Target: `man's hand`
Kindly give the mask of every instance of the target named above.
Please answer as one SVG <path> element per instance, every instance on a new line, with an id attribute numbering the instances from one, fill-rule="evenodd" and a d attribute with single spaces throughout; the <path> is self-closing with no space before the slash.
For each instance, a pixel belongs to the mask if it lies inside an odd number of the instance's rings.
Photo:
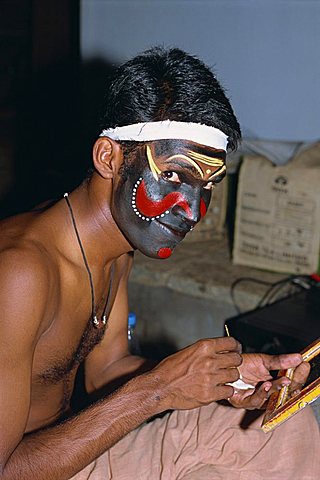
<path id="1" fill-rule="evenodd" d="M 232 387 L 224 384 L 236 381 L 239 377 L 239 372 L 237 368 L 242 362 L 241 353 L 241 346 L 232 336 L 212 339 L 201 340 L 169 357 L 164 360 L 154 369 L 150 372 L 156 379 L 159 386 L 160 405 L 166 409 L 190 409 L 232 396 L 234 391 Z"/>
<path id="2" fill-rule="evenodd" d="M 233 395 L 229 400 L 232 405 L 236 407 L 250 409 L 257 409 L 262 408 L 272 393 L 279 390 L 285 385 L 289 385 L 292 391 L 300 389 L 306 380 L 309 372 L 310 367 L 308 363 L 304 362 L 300 354 L 270 355 L 253 353 L 255 354 L 242 354 L 243 361 L 241 367 L 239 368 L 243 381 L 256 387 L 257 388 L 253 389 L 235 391 Z M 281 376 L 273 381 L 269 371 L 278 370 L 285 370 L 295 367 L 294 375 L 292 380 L 284 376 Z"/>

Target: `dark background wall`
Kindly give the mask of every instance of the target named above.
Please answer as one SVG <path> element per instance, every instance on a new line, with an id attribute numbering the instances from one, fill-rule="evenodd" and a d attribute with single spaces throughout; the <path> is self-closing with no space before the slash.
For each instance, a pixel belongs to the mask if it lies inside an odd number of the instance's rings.
<path id="1" fill-rule="evenodd" d="M 1 216 L 8 215 L 18 210 L 27 209 L 35 203 L 60 194 L 62 188 L 67 189 L 71 188 L 81 176 L 81 168 L 79 160 L 81 119 L 80 112 L 79 41 L 79 2 L 74 0 L 1 0 L 0 31 L 0 174 L 0 188 Z"/>

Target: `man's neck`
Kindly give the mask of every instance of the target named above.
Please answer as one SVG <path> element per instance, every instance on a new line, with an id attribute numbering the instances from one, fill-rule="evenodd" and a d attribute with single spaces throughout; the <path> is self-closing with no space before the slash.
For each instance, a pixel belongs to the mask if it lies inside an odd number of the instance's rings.
<path id="1" fill-rule="evenodd" d="M 83 260 L 78 239 L 75 230 L 76 225 L 78 232 L 80 241 L 84 249 L 86 258 L 90 266 L 104 266 L 125 253 L 132 250 L 132 248 L 119 229 L 113 218 L 111 210 L 112 194 L 112 181 L 102 180 L 95 172 L 92 177 L 84 182 L 68 196 L 72 209 L 75 225 L 72 220 L 72 215 L 68 207 L 67 202 L 61 202 L 60 215 L 65 216 L 65 228 L 59 236 L 59 244 L 61 249 L 61 244 L 65 255 L 77 263 L 83 263 Z"/>

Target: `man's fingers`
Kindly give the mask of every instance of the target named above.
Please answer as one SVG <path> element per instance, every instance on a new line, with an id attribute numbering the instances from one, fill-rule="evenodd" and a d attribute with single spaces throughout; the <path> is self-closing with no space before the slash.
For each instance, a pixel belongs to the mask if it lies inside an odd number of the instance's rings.
<path id="1" fill-rule="evenodd" d="M 239 367 L 242 363 L 242 356 L 238 353 L 234 352 L 230 352 L 228 353 L 222 353 L 219 358 L 219 360 L 220 368 L 237 367 Z"/>
<path id="2" fill-rule="evenodd" d="M 303 362 L 295 369 L 292 381 L 291 388 L 294 390 L 299 390 L 302 388 L 306 381 L 310 372 L 310 364 L 307 362 Z"/>
<path id="3" fill-rule="evenodd" d="M 218 385 L 215 389 L 215 397 L 217 401 L 220 400 L 227 399 L 233 396 L 234 392 L 234 390 L 232 386 L 226 385 Z"/>
<path id="4" fill-rule="evenodd" d="M 282 387 L 291 385 L 291 380 L 286 377 L 280 377 L 282 378 L 278 378 L 272 382 L 272 385 L 269 391 L 269 393 L 270 395 L 275 392 L 279 391 Z"/>
<path id="5" fill-rule="evenodd" d="M 271 355 L 264 355 L 264 364 L 268 370 L 279 370 L 291 368 L 296 367 L 301 364 L 303 360 L 301 355 L 297 353 L 298 354 L 293 354 Z"/>
<path id="6" fill-rule="evenodd" d="M 262 408 L 267 400 L 271 394 L 272 382 L 264 382 L 261 386 L 254 391 L 254 393 L 250 393 L 253 391 L 243 391 L 236 392 L 230 400 L 230 402 L 236 406 L 244 408 L 251 410 L 252 409 L 258 409 Z"/>
<path id="7" fill-rule="evenodd" d="M 218 379 L 218 383 L 224 384 L 227 383 L 231 383 L 235 382 L 239 379 L 240 375 L 237 368 L 228 368 L 226 369 L 220 369 L 217 377 Z"/>
<path id="8" fill-rule="evenodd" d="M 215 349 L 217 353 L 220 353 L 228 351 L 232 352 L 233 351 L 240 353 L 242 353 L 242 347 L 241 345 L 235 338 L 231 337 L 219 337 L 221 338 L 216 338 L 214 339 L 215 343 Z"/>
<path id="9" fill-rule="evenodd" d="M 270 370 L 282 370 L 281 374 L 285 376 L 285 371 L 290 368 L 294 368 L 294 372 L 293 377 L 291 383 L 291 390 L 300 390 L 306 381 L 310 371 L 310 363 L 302 361 L 302 356 L 299 354 L 283 354 L 285 355 L 269 356 L 268 354 L 264 360 L 266 367 Z M 275 388 L 281 380 L 278 378 L 277 383 L 274 382 Z"/>

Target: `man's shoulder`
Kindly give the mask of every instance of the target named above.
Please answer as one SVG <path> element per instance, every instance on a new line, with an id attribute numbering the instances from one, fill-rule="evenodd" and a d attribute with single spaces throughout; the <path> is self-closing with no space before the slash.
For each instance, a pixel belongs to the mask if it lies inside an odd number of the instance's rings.
<path id="1" fill-rule="evenodd" d="M 45 241 L 43 233 L 43 228 L 39 213 L 31 211 L 17 215 L 1 221 L 0 227 L 1 231 L 0 248 L 0 265 L 6 265 L 11 261 L 13 267 L 20 263 L 21 267 L 30 268 L 37 268 L 41 266 L 45 266 L 48 262 L 48 257 L 45 245 Z"/>
<path id="2" fill-rule="evenodd" d="M 47 326 L 50 321 L 48 314 L 49 282 L 49 269 L 42 253 L 32 243 L 25 243 L 18 245 L 8 245 L 0 250 L 0 302 L 2 314 L 1 325 L 1 333 L 4 338 L 10 338 L 13 331 L 17 342 L 21 341 L 21 345 L 25 341 L 27 332 L 29 338 L 36 338 Z"/>
<path id="3" fill-rule="evenodd" d="M 40 292 L 45 290 L 50 269 L 50 261 L 47 254 L 40 244 L 36 242 L 23 240 L 25 241 L 9 241 L 2 245 L 0 249 L 0 265 L 1 291 L 10 289 L 11 293 L 17 289 L 21 292 L 21 289 L 25 290 L 27 288 L 30 293 L 35 289 Z"/>

